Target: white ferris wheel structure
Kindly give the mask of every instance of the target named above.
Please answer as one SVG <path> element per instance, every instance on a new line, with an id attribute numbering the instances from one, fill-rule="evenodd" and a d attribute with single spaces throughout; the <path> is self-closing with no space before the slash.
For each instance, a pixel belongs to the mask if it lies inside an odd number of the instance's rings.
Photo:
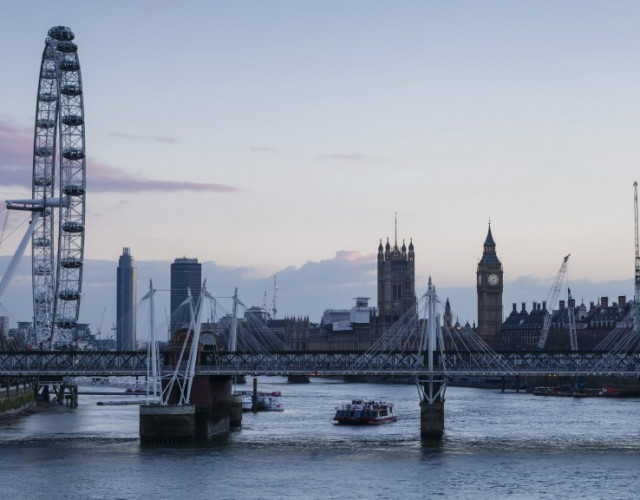
<path id="1" fill-rule="evenodd" d="M 16 265 L 30 238 L 32 254 L 33 325 L 37 344 L 43 349 L 72 346 L 76 336 L 81 297 L 84 256 L 86 179 L 85 127 L 82 83 L 79 59 L 73 33 L 68 27 L 56 26 L 49 30 L 41 60 L 36 107 L 33 150 L 32 199 L 7 200 L 7 209 L 31 211 L 32 218 L 28 229 L 10 267 Z M 0 285 L 0 296 L 6 287 L 13 270 L 8 269 Z"/>

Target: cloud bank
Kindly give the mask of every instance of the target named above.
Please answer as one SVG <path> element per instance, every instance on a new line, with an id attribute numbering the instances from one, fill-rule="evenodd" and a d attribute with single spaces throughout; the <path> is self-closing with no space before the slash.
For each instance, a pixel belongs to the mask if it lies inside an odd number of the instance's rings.
<path id="1" fill-rule="evenodd" d="M 198 192 L 212 192 L 225 193 L 240 191 L 236 187 L 213 183 L 202 183 L 152 179 L 130 174 L 124 169 L 112 166 L 95 159 L 87 157 L 87 186 L 90 191 L 95 193 L 106 192 L 185 191 Z M 19 186 L 31 190 L 31 180 L 33 141 L 33 130 L 13 125 L 8 121 L 0 118 L 0 186 Z M 129 136 L 135 138 L 168 142 L 174 142 L 172 138 L 158 137 Z"/>

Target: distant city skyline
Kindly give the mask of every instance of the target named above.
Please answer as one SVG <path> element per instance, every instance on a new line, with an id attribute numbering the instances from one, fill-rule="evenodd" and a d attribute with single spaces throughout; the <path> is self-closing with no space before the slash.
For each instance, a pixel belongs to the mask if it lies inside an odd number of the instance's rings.
<path id="1" fill-rule="evenodd" d="M 475 274 L 489 218 L 505 273 L 504 310 L 507 315 L 512 302 L 543 300 L 564 256 L 570 253 L 569 282 L 584 284 L 584 300 L 633 294 L 634 253 L 633 187 L 638 165 L 637 131 L 640 40 L 637 36 L 638 2 L 539 1 L 534 3 L 402 1 L 390 4 L 359 1 L 310 3 L 276 0 L 272 2 L 138 1 L 119 5 L 71 0 L 62 4 L 38 1 L 6 4 L 2 9 L 11 77 L 0 81 L 3 105 L 0 115 L 0 199 L 30 197 L 34 118 L 38 69 L 47 30 L 56 23 L 68 26 L 75 32 L 82 69 L 86 124 L 87 184 L 85 259 L 81 321 L 98 323 L 105 304 L 114 304 L 114 266 L 123 244 L 135 249 L 140 284 L 146 289 L 149 278 L 168 287 L 168 267 L 177 254 L 197 256 L 215 294 L 217 276 L 225 276 L 224 295 L 232 295 L 234 285 L 258 295 L 248 302 L 259 303 L 275 273 L 280 279 L 279 315 L 306 314 L 318 321 L 324 308 L 351 307 L 355 295 L 375 295 L 375 252 L 380 237 L 393 236 L 394 213 L 398 213 L 398 232 L 416 247 L 416 293 L 420 297 L 429 275 L 463 321 L 476 321 Z M 30 277 L 19 274 L 2 307 L 11 306 L 11 322 L 29 319 Z M 0 248 L 0 263 L 14 252 L 29 214 L 11 213 Z M 115 307 L 108 307 L 107 319 L 115 320 Z"/>
<path id="2" fill-rule="evenodd" d="M 360 296 L 371 297 L 370 305 L 374 306 L 376 297 L 376 256 L 373 252 L 368 259 L 350 260 L 340 255 L 321 262 L 310 262 L 299 268 L 290 267 L 277 274 L 278 286 L 278 317 L 309 317 L 310 321 L 319 323 L 325 309 L 350 309 L 355 303 L 355 298 Z M 94 334 L 100 324 L 102 313 L 106 311 L 102 327 L 102 338 L 115 337 L 115 330 L 110 334 L 110 328 L 116 326 L 115 275 L 117 260 L 111 261 L 86 260 L 85 283 L 80 318 L 80 323 L 90 323 Z M 267 310 L 271 307 L 273 276 L 257 276 L 252 269 L 225 267 L 209 261 L 202 263 L 202 278 L 207 280 L 208 291 L 215 297 L 232 297 L 235 286 L 239 288 L 239 298 L 249 307 L 262 305 L 266 295 Z M 520 310 L 524 301 L 527 311 L 532 310 L 532 303 L 546 300 L 556 275 L 538 278 L 530 276 L 512 277 L 510 270 L 505 266 L 505 274 L 503 304 L 505 317 L 511 313 L 513 303 Z M 9 316 L 11 329 L 20 321 L 28 321 L 32 318 L 30 260 L 25 257 L 18 270 L 12 288 L 13 293 L 7 295 L 0 306 L 0 315 Z M 137 261 L 138 287 L 143 290 L 148 289 L 150 278 L 158 291 L 156 295 L 156 310 L 165 325 L 170 309 L 170 261 Z M 633 278 L 603 282 L 593 282 L 586 280 L 574 280 L 570 277 L 569 283 L 577 303 L 598 302 L 602 296 L 607 296 L 610 303 L 616 301 L 620 295 L 625 295 L 628 301 L 633 299 Z M 468 286 L 458 287 L 442 286 L 435 282 L 437 292 L 441 300 L 450 299 L 454 322 L 473 324 L 477 322 L 477 305 L 476 278 L 475 273 L 470 277 Z M 416 294 L 418 298 L 425 294 L 427 277 L 416 277 Z M 231 301 L 225 298 L 220 301 L 222 308 L 219 313 L 231 312 Z M 137 341 L 148 339 L 148 332 L 143 328 L 137 330 Z M 141 314 L 145 314 L 144 309 L 138 308 L 139 325 L 148 326 Z M 6 265 L 10 257 L 0 257 L 0 266 Z M 566 285 L 560 295 L 560 299 L 566 299 Z"/>

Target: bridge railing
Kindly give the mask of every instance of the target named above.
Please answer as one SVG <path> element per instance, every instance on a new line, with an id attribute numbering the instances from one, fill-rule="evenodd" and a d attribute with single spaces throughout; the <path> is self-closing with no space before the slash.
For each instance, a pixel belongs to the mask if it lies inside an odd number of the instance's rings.
<path id="1" fill-rule="evenodd" d="M 426 358 L 415 353 L 397 352 L 274 352 L 270 353 L 220 352 L 201 352 L 196 373 L 208 375 L 312 374 L 325 375 L 399 375 L 403 376 L 428 374 Z M 569 375 L 640 375 L 640 353 L 621 353 L 591 352 L 583 353 L 561 352 L 459 353 L 447 352 L 437 358 L 433 374 L 479 376 L 532 376 L 548 374 Z M 147 372 L 147 352 L 79 351 L 26 351 L 22 352 L 0 352 L 0 376 L 144 376 Z M 168 373 L 174 369 L 167 357 L 161 371 Z"/>
<path id="2" fill-rule="evenodd" d="M 146 353 L 138 352 L 90 351 L 37 351 L 7 352 L 0 352 L 0 375 L 22 375 L 27 376 L 50 375 L 68 375 L 72 376 L 87 375 L 103 376 L 144 375 L 147 371 L 147 359 Z"/>

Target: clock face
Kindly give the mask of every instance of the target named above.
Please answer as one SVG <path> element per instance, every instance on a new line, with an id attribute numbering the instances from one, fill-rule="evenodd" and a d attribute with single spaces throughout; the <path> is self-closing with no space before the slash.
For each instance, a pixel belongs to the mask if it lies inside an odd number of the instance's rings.
<path id="1" fill-rule="evenodd" d="M 499 282 L 499 276 L 496 274 L 490 274 L 488 277 L 488 283 L 493 286 L 497 285 Z"/>

